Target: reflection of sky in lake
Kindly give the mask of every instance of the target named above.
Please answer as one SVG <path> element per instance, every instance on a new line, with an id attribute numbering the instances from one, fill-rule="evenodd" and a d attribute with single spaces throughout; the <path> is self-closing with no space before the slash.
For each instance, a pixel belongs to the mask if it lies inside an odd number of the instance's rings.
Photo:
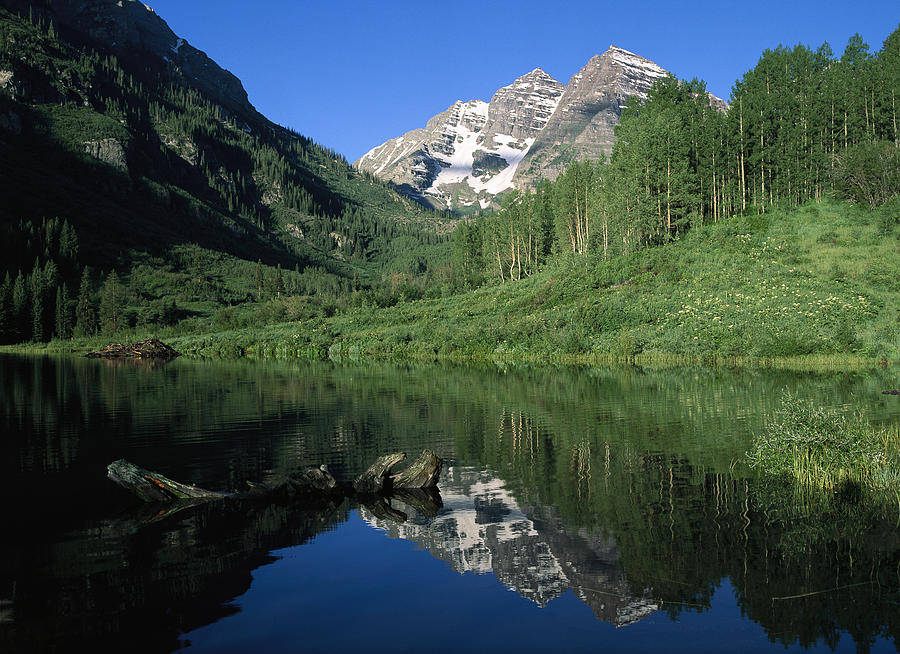
<path id="1" fill-rule="evenodd" d="M 630 592 L 614 541 L 580 529 L 567 530 L 552 507 L 520 507 L 501 479 L 483 469 L 451 467 L 440 478 L 443 507 L 436 516 L 427 519 L 395 499 L 392 507 L 409 515 L 405 522 L 376 518 L 366 507 L 351 511 L 348 521 L 302 545 L 274 551 L 279 560 L 255 570 L 251 588 L 235 601 L 238 613 L 182 637 L 194 651 L 244 652 L 263 645 L 267 652 L 315 651 L 320 652 L 577 652 L 592 651 L 663 652 L 858 651 L 851 637 L 843 635 L 835 650 L 820 640 L 808 648 L 771 643 L 765 628 L 743 616 L 738 594 L 727 577 L 719 580 L 707 606 L 681 603 L 685 609 L 674 620 L 662 610 L 667 600 L 648 588 L 640 598 Z M 876 640 L 871 652 L 894 652 L 890 640 Z"/>
<path id="2" fill-rule="evenodd" d="M 770 643 L 764 628 L 742 617 L 729 579 L 722 579 L 708 610 L 683 612 L 675 622 L 660 611 L 623 628 L 597 620 L 589 607 L 568 590 L 542 608 L 506 588 L 491 575 L 459 574 L 412 542 L 387 538 L 353 512 L 348 522 L 306 544 L 273 552 L 280 560 L 256 570 L 250 591 L 234 600 L 241 612 L 183 636 L 195 652 L 491 652 L 711 652 L 810 651 L 801 647 Z M 895 652 L 890 641 L 877 640 L 871 652 Z M 837 652 L 856 652 L 852 639 L 843 636 Z M 815 650 L 833 651 L 822 643 Z"/>

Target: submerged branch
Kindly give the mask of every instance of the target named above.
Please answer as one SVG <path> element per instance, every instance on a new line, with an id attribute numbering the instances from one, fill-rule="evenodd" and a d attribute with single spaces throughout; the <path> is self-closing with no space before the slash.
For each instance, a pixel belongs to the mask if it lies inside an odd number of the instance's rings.
<path id="1" fill-rule="evenodd" d="M 873 581 L 866 581 L 847 585 L 839 586 L 832 588 L 804 593 L 795 595 L 786 596 L 772 597 L 772 601 L 779 601 L 804 598 L 808 597 L 847 589 L 876 583 Z"/>

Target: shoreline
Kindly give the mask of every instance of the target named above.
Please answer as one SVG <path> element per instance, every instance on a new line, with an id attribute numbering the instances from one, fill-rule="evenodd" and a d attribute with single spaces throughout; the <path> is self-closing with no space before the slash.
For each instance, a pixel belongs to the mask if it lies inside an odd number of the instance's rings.
<path id="1" fill-rule="evenodd" d="M 165 341 L 181 353 L 181 358 L 193 360 L 240 361 L 299 361 L 345 363 L 377 362 L 402 364 L 411 362 L 461 365 L 498 364 L 523 364 L 573 367 L 594 366 L 658 368 L 662 369 L 688 367 L 739 369 L 758 369 L 818 372 L 833 372 L 900 368 L 900 362 L 854 355 L 815 354 L 788 357 L 757 357 L 745 355 L 724 355 L 698 356 L 658 352 L 634 354 L 621 354 L 498 352 L 469 353 L 451 352 L 437 352 L 425 354 L 420 351 L 388 352 L 375 349 L 364 352 L 357 346 L 342 347 L 343 342 L 336 342 L 324 351 L 314 347 L 288 348 L 286 343 L 260 343 L 246 347 L 234 344 L 224 347 L 208 342 L 209 338 L 228 332 L 212 332 L 203 334 L 170 337 Z M 39 344 L 29 343 L 0 346 L 0 354 L 59 356 L 85 356 L 99 346 L 108 345 L 108 341 L 92 339 L 88 341 L 54 341 Z M 183 348 L 192 339 L 208 341 L 204 346 Z M 426 350 L 428 344 L 418 343 Z M 414 351 L 416 343 L 410 342 Z"/>

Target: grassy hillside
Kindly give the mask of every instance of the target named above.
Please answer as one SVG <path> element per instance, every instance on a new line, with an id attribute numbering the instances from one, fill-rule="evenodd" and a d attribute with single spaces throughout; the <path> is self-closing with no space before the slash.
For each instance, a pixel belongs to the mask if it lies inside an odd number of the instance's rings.
<path id="1" fill-rule="evenodd" d="M 811 203 L 794 211 L 739 218 L 693 230 L 678 242 L 610 260 L 582 257 L 558 263 L 522 281 L 484 287 L 472 292 L 403 303 L 388 308 L 354 307 L 330 316 L 323 314 L 263 328 L 180 335 L 172 330 L 161 334 L 188 355 L 323 358 L 327 356 L 417 358 L 586 361 L 595 360 L 694 361 L 729 360 L 799 360 L 807 364 L 900 363 L 900 230 L 897 203 L 871 211 L 841 202 Z M 77 350 L 88 342 L 58 345 Z"/>

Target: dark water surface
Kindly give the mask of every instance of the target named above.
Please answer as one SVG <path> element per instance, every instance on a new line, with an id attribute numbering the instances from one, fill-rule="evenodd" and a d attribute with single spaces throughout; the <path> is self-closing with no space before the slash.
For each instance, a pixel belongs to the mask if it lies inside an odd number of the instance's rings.
<path id="1" fill-rule="evenodd" d="M 842 374 L 709 370 L 455 368 L 419 366 L 175 362 L 153 368 L 88 360 L 0 356 L 0 491 L 5 502 L 0 550 L 0 652 L 78 651 L 329 652 L 627 652 L 896 651 L 900 638 L 900 535 L 894 512 L 851 499 L 800 507 L 791 489 L 757 482 L 741 461 L 752 437 L 771 419 L 785 390 L 835 408 L 861 405 L 878 423 L 900 420 L 900 398 L 880 393 L 897 385 L 897 370 Z M 350 480 L 380 454 L 401 449 L 414 454 L 431 447 L 448 462 L 439 485 L 443 508 L 430 518 L 394 499 L 389 508 L 320 502 L 316 505 L 217 503 L 166 514 L 162 507 L 139 504 L 105 478 L 105 465 L 121 457 L 171 477 L 215 490 L 236 490 L 310 464 L 327 463 L 338 479 Z"/>

